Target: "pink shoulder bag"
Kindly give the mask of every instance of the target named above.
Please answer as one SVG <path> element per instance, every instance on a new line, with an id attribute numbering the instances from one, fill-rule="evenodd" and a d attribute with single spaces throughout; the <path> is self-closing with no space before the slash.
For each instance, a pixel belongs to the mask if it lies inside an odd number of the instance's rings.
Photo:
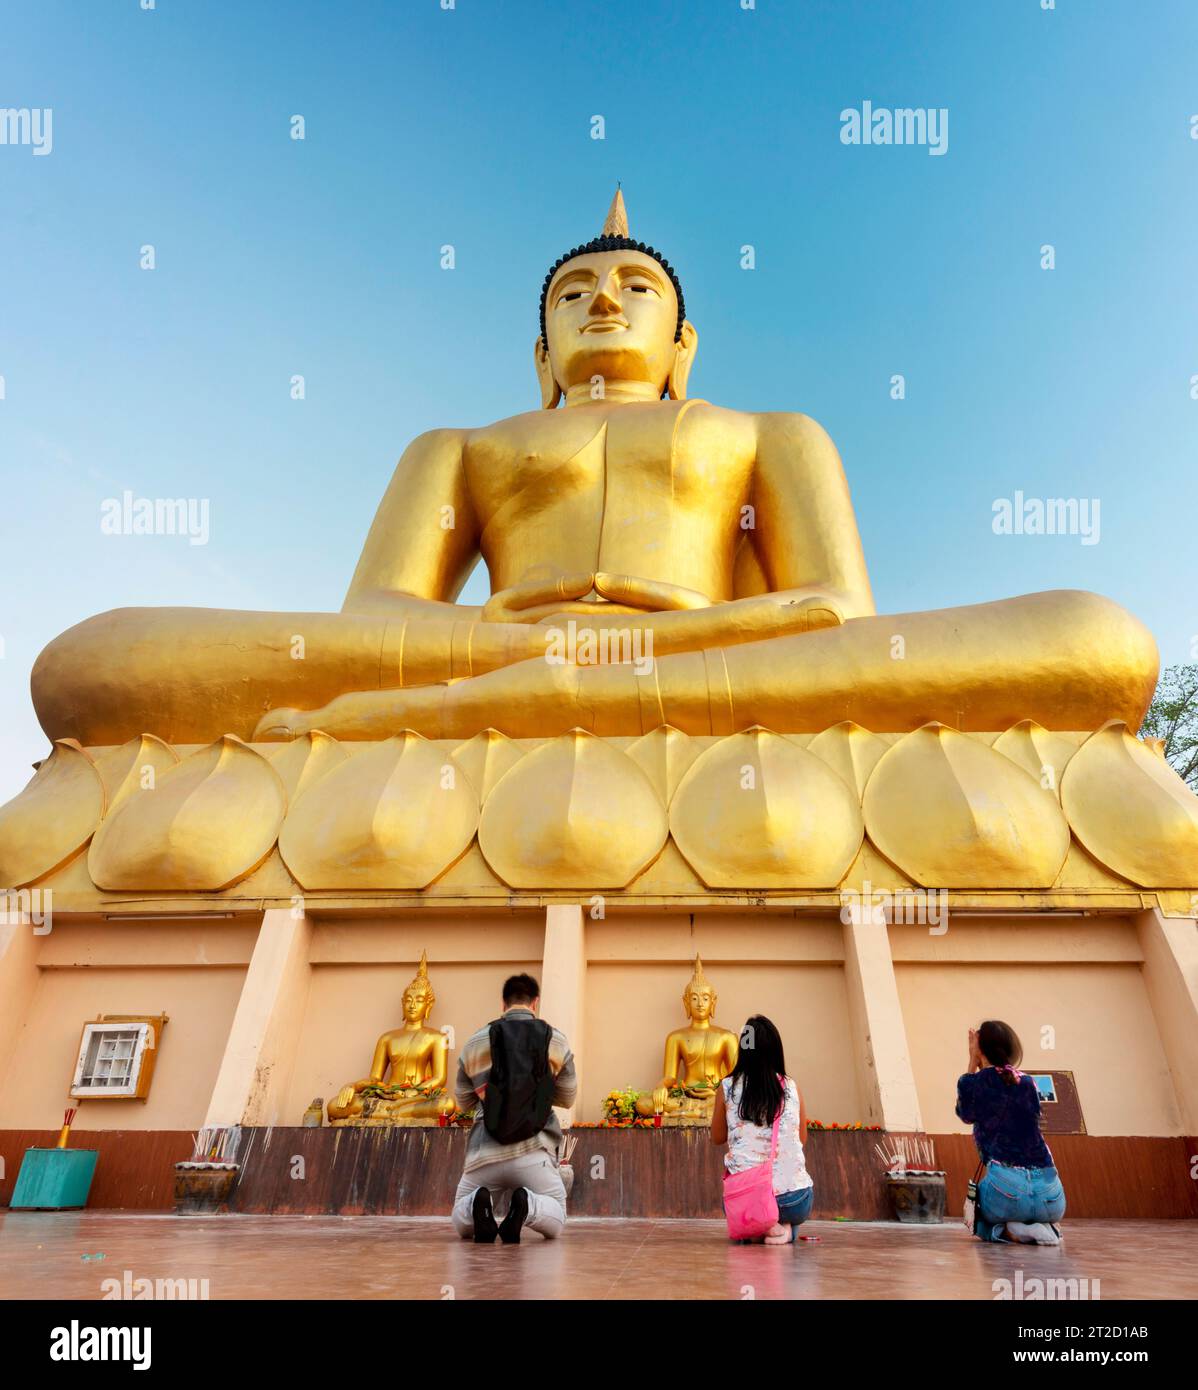
<path id="1" fill-rule="evenodd" d="M 787 1099 L 785 1078 L 779 1078 L 784 1086 L 782 1100 L 773 1124 L 770 1158 L 740 1173 L 724 1175 L 724 1204 L 730 1240 L 743 1240 L 763 1236 L 779 1220 L 779 1212 L 773 1188 L 773 1166 L 777 1151 L 779 1125 Z M 722 1094 L 720 1103 L 726 1103 Z"/>

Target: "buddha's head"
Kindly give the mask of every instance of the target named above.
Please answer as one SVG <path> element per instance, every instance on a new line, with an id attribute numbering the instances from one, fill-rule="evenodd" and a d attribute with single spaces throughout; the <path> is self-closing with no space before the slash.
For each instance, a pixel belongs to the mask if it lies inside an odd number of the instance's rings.
<path id="1" fill-rule="evenodd" d="M 696 955 L 693 975 L 683 992 L 683 1003 L 685 1012 L 692 1022 L 705 1022 L 714 1018 L 717 995 L 714 988 L 704 975 L 701 958 Z"/>
<path id="2" fill-rule="evenodd" d="M 429 1015 L 435 1002 L 435 995 L 428 976 L 426 952 L 422 952 L 417 974 L 405 989 L 402 998 L 404 1017 L 406 1022 L 416 1024 L 423 1023 Z"/>
<path id="3" fill-rule="evenodd" d="M 656 250 L 630 239 L 622 194 L 617 190 L 600 237 L 563 255 L 546 276 L 541 299 L 541 334 L 535 345 L 535 359 L 544 408 L 552 410 L 571 387 L 592 387 L 598 377 L 603 383 L 637 383 L 650 388 L 653 398 L 685 399 L 687 380 L 697 346 L 697 332 L 685 317 L 684 299 L 676 273 Z"/>

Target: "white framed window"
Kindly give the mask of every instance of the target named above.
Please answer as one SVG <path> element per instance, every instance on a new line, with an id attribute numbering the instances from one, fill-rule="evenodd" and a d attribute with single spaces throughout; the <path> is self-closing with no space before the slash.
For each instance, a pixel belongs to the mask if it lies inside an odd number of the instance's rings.
<path id="1" fill-rule="evenodd" d="M 71 1092 L 73 1098 L 117 1098 L 138 1096 L 145 1051 L 154 1046 L 154 1030 L 148 1022 L 90 1022 L 84 1026 Z"/>

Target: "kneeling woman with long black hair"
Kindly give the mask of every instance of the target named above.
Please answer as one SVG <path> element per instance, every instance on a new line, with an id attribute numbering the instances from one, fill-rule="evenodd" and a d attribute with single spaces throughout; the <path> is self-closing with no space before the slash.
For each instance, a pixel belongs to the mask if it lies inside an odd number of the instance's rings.
<path id="1" fill-rule="evenodd" d="M 784 1245 L 795 1241 L 798 1226 L 811 1215 L 814 1188 L 804 1160 L 807 1120 L 804 1102 L 794 1080 L 787 1076 L 780 1033 L 769 1019 L 760 1015 L 749 1018 L 742 1033 L 737 1063 L 732 1073 L 722 1081 L 712 1115 L 711 1138 L 716 1145 L 728 1144 L 724 1160 L 727 1175 L 741 1173 L 769 1161 L 775 1119 L 779 1116 L 777 1150 L 773 1165 L 773 1188 L 779 1212 L 778 1223 L 761 1238 L 769 1245 Z"/>

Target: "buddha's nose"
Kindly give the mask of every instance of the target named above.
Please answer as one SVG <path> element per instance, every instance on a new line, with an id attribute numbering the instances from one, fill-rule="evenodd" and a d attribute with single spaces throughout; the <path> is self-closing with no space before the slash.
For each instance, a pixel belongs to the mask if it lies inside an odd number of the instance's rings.
<path id="1" fill-rule="evenodd" d="M 617 287 L 614 282 L 613 277 L 609 276 L 599 282 L 593 294 L 589 309 L 591 315 L 607 315 L 620 312 L 621 308 Z"/>

